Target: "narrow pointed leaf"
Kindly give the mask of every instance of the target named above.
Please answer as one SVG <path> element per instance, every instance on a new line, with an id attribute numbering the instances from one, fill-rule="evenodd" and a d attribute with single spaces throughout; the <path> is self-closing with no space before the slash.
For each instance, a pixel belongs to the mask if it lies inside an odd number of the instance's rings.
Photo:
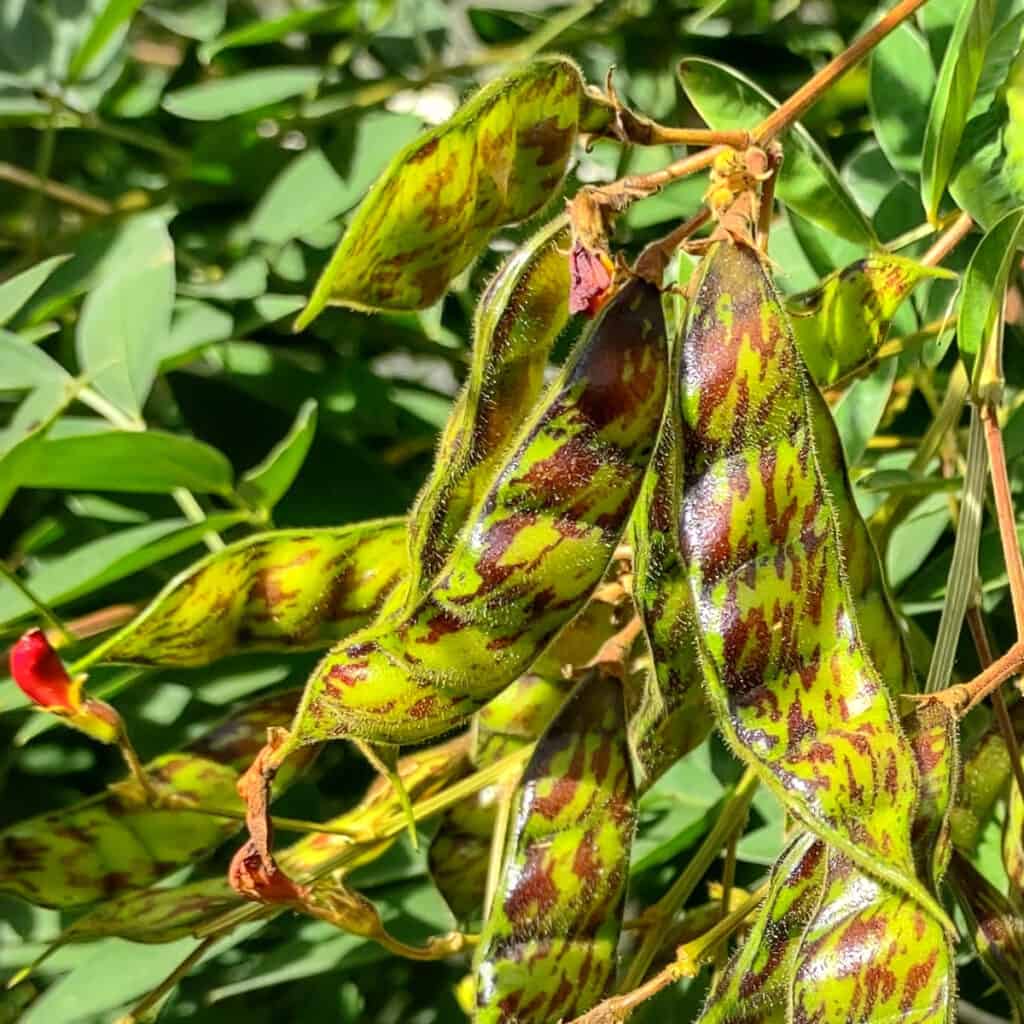
<path id="1" fill-rule="evenodd" d="M 60 265 L 70 259 L 70 255 L 59 255 L 43 261 L 14 276 L 0 284 L 0 326 L 5 326 Z"/>
<path id="2" fill-rule="evenodd" d="M 276 445 L 262 462 L 245 473 L 239 481 L 239 494 L 254 505 L 269 512 L 286 493 L 300 470 L 312 443 L 317 423 L 317 402 L 309 398 L 300 408 L 295 420 L 285 437 Z"/>
<path id="3" fill-rule="evenodd" d="M 963 279 L 957 323 L 957 342 L 960 354 L 972 378 L 972 390 L 977 388 L 994 325 L 1001 316 L 1009 274 L 1018 257 L 1018 251 L 1024 238 L 1024 206 L 1002 218 L 988 231 L 975 250 Z"/>
<path id="4" fill-rule="evenodd" d="M 955 23 L 947 46 L 933 96 L 924 139 L 921 175 L 921 193 L 927 216 L 934 222 L 954 165 L 956 155 L 980 78 L 997 8 L 996 0 L 966 0 Z"/>

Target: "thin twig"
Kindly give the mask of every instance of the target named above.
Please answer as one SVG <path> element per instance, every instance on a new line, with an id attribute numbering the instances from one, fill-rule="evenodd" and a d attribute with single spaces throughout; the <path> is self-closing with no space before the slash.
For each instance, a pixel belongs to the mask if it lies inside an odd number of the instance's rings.
<path id="1" fill-rule="evenodd" d="M 989 456 L 989 464 L 1001 543 L 1005 559 L 1018 638 L 1024 638 L 1024 567 L 1016 525 L 1011 492 L 1008 476 L 1003 441 L 995 407 L 986 401 L 979 410 L 985 430 L 985 440 Z"/>
<path id="2" fill-rule="evenodd" d="M 59 636 L 61 646 L 73 642 L 74 637 L 60 618 L 19 576 L 2 561 L 0 561 L 0 575 L 10 583 L 26 600 L 30 602 L 37 615 L 47 623 Z"/>
<path id="3" fill-rule="evenodd" d="M 640 984 L 663 939 L 661 926 L 671 919 L 693 891 L 725 843 L 745 822 L 750 803 L 758 786 L 757 774 L 749 767 L 738 783 L 714 825 L 693 857 L 667 892 L 641 916 L 649 924 L 640 947 L 634 956 L 619 990 L 628 992 Z"/>
<path id="4" fill-rule="evenodd" d="M 966 213 L 962 213 L 953 223 L 932 245 L 922 257 L 920 262 L 927 266 L 939 266 L 945 259 L 970 232 L 974 224 L 972 217 Z"/>
<path id="5" fill-rule="evenodd" d="M 100 216 L 109 216 L 116 210 L 110 203 L 70 186 L 47 179 L 42 179 L 32 173 L 6 161 L 0 161 L 0 181 L 6 181 L 24 188 L 42 192 L 51 198 L 89 214 Z"/>
<path id="6" fill-rule="evenodd" d="M 1024 764 L 1022 764 L 1020 747 L 1012 721 L 1002 691 L 998 689 L 992 693 L 992 701 L 999 730 L 1009 754 L 1012 772 L 1019 792 L 1024 798 Z M 988 633 L 981 608 L 976 604 L 967 611 L 967 620 L 982 667 L 988 667 L 994 660 Z"/>
<path id="7" fill-rule="evenodd" d="M 823 93 L 852 68 L 890 33 L 922 7 L 928 0 L 902 0 L 861 37 L 817 73 L 795 92 L 758 126 L 753 133 L 755 143 L 762 144 L 772 140 L 802 116 L 820 97 Z"/>
<path id="8" fill-rule="evenodd" d="M 126 1014 L 117 1020 L 115 1024 L 138 1024 L 146 1013 L 151 1009 L 178 984 L 207 953 L 215 940 L 211 937 L 201 941 L 191 953 L 153 989 Z"/>

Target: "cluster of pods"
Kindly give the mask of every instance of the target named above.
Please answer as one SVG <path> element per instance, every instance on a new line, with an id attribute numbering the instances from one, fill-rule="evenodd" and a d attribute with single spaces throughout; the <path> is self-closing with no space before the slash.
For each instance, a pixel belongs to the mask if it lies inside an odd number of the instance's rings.
<path id="1" fill-rule="evenodd" d="M 952 856 L 957 889 L 981 891 L 969 877 L 970 802 L 957 804 L 956 724 L 936 705 L 901 718 L 895 699 L 918 688 L 875 549 L 854 501 L 839 437 L 821 390 L 871 360 L 898 305 L 931 270 L 890 254 L 871 255 L 797 298 L 781 299 L 764 256 L 750 240 L 717 230 L 679 287 L 610 269 L 595 317 L 581 331 L 556 378 L 544 381 L 554 346 L 569 324 L 580 227 L 564 215 L 551 220 L 507 259 L 478 301 L 468 382 L 454 404 L 431 474 L 408 517 L 252 536 L 204 559 L 171 583 L 136 619 L 94 648 L 87 661 L 189 667 L 240 651 L 330 648 L 303 690 L 253 706 L 191 748 L 144 766 L 149 777 L 185 804 L 151 807 L 122 790 L 0 834 L 0 887 L 45 905 L 105 904 L 76 921 L 66 941 L 112 934 L 147 942 L 210 935 L 293 906 L 414 957 L 447 955 L 460 948 L 458 934 L 410 948 L 388 934 L 371 904 L 343 883 L 346 874 L 395 840 L 373 833 L 373 822 L 394 820 L 397 800 L 418 801 L 519 752 L 526 766 L 448 807 L 429 850 L 430 872 L 458 919 L 484 921 L 473 955 L 475 1020 L 506 1024 L 569 1021 L 590 1011 L 613 991 L 639 797 L 716 727 L 738 757 L 783 803 L 794 828 L 737 952 L 715 979 L 703 1021 L 949 1020 L 955 998 L 952 926 L 936 894 Z M 482 90 L 452 120 L 406 148 L 364 199 L 301 320 L 305 324 L 330 300 L 368 309 L 419 309 L 436 301 L 500 226 L 531 217 L 559 193 L 578 135 L 603 131 L 615 115 L 566 59 L 541 59 Z M 388 774 L 357 808 L 275 856 L 267 805 L 325 741 L 354 739 Z M 144 887 L 219 846 L 239 823 L 188 811 L 187 799 L 230 805 L 237 783 L 247 801 L 251 838 L 222 877 L 161 891 Z M 398 747 L 441 738 L 469 724 L 469 732 L 397 760 Z"/>

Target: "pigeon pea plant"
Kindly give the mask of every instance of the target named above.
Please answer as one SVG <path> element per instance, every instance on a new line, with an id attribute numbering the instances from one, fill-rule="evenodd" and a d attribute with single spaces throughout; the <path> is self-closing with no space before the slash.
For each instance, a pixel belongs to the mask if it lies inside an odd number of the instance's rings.
<path id="1" fill-rule="evenodd" d="M 490 57 L 510 65 L 436 126 L 417 134 L 320 218 L 328 223 L 359 200 L 306 302 L 245 281 L 244 259 L 216 282 L 197 274 L 174 306 L 175 258 L 200 270 L 173 207 L 135 213 L 130 195 L 117 208 L 51 177 L 57 136 L 67 118 L 180 165 L 186 155 L 91 112 L 87 91 L 125 41 L 158 46 L 131 18 L 140 4 L 101 4 L 62 68 L 62 89 L 11 77 L 44 112 L 46 141 L 35 173 L 0 163 L 6 181 L 31 189 L 37 216 L 49 200 L 122 221 L 111 271 L 90 278 L 79 253 L 36 259 L 0 285 L 2 387 L 23 396 L 0 437 L 0 501 L 16 510 L 24 488 L 170 493 L 187 519 L 121 548 L 114 533 L 62 561 L 14 557 L 46 546 L 46 520 L 15 546 L 0 596 L 12 681 L 41 714 L 18 723 L 12 750 L 118 750 L 129 772 L 100 790 L 10 818 L 0 833 L 0 889 L 10 897 L 12 931 L 33 937 L 13 956 L 0 1021 L 200 1019 L 200 1002 L 343 972 L 326 1012 L 345 1020 L 472 1020 L 485 1024 L 604 1024 L 622 1020 L 942 1022 L 1007 1014 L 1024 1023 L 1024 708 L 1014 681 L 1024 670 L 1024 570 L 1014 506 L 1021 432 L 1020 375 L 1014 368 L 1024 231 L 1021 82 L 1024 4 L 899 0 L 780 104 L 729 65 L 690 56 L 675 69 L 699 126 L 676 127 L 625 104 L 611 71 L 595 85 L 571 57 L 539 52 L 599 17 L 644 17 L 581 3 Z M 296 333 L 340 315 L 353 331 L 406 331 L 443 350 L 446 308 L 498 243 L 508 253 L 474 304 L 466 383 L 448 409 L 432 466 L 407 513 L 319 527 L 266 528 L 315 442 L 317 404 L 304 401 L 286 438 L 236 484 L 223 454 L 181 433 L 146 428 L 188 395 L 149 392 L 161 367 L 194 366 L 196 386 L 219 369 L 258 388 L 315 391 L 317 374 L 232 335 L 246 332 L 212 302 L 246 298 L 260 329 L 294 312 Z M 229 76 L 167 92 L 162 106 L 176 117 L 213 120 L 325 88 L 295 124 L 394 97 L 383 78 L 339 99 L 308 66 L 249 71 L 254 101 Z M 342 65 L 391 17 L 390 5 L 324 4 L 206 36 L 199 59 L 319 33 L 344 36 L 330 59 Z M 800 122 L 865 68 L 876 134 L 839 172 Z M 150 759 L 143 680 L 171 694 L 227 693 L 228 717 L 175 732 L 173 750 Z M 250 234 L 279 246 L 275 273 L 285 280 L 317 226 L 274 187 Z M 351 964 L 380 963 L 401 986 L 443 977 L 446 997 L 368 1007 Z M 287 168 L 317 205 L 327 159 L 314 149 Z M 141 573 L 202 542 L 210 549 L 155 590 Z M 77 377 L 49 352 L 62 317 L 76 333 Z M 226 170 L 200 152 L 185 174 L 213 189 Z M 143 4 L 140 17 L 185 33 L 182 13 Z M 134 510 L 91 495 L 92 516 L 112 522 Z M 154 351 L 131 336 L 162 316 L 168 326 Z M 82 605 L 82 599 L 138 574 L 141 587 Z M 581 174 L 595 153 L 614 153 L 615 175 Z M 380 776 L 331 797 L 331 778 Z M 339 459 L 328 468 L 335 491 L 352 486 Z M 55 722 L 85 735 L 62 748 Z M 77 401 L 109 422 L 68 415 Z M 305 687 L 276 687 L 298 666 Z M 379 314 L 369 325 L 339 308 Z M 925 418 L 920 438 L 899 430 Z"/>

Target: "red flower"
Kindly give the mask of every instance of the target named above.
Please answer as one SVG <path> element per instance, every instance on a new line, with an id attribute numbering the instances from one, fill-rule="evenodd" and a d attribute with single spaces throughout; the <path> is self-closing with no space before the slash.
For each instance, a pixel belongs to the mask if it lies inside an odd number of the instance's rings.
<path id="1" fill-rule="evenodd" d="M 25 633 L 13 646 L 10 653 L 10 671 L 15 682 L 32 701 L 43 708 L 75 714 L 81 709 L 80 689 L 81 682 L 75 682 L 68 674 L 60 658 L 49 642 L 41 629 L 35 628 Z"/>
<path id="2" fill-rule="evenodd" d="M 606 252 L 588 248 L 577 239 L 573 245 L 570 255 L 570 271 L 571 279 L 569 303 L 570 314 L 585 312 L 588 317 L 594 317 L 611 295 L 614 276 L 614 265 Z"/>

